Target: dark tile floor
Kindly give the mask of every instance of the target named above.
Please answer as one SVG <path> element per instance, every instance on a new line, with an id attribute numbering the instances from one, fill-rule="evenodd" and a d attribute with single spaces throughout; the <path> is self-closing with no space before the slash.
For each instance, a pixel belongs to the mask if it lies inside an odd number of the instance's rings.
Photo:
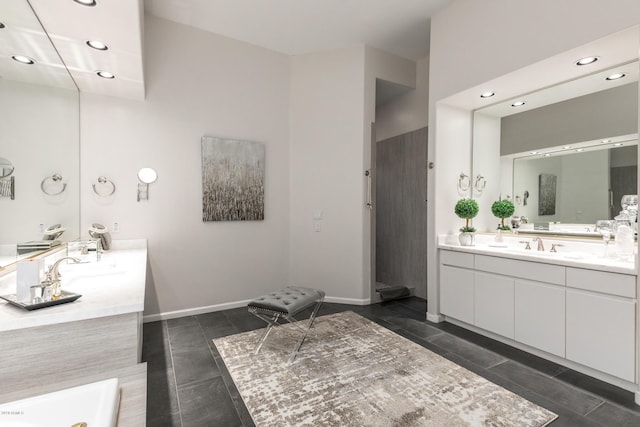
<path id="1" fill-rule="evenodd" d="M 358 306 L 324 303 L 319 315 L 351 310 L 364 316 L 494 382 L 558 414 L 559 418 L 552 423 L 552 427 L 569 426 L 640 426 L 640 407 L 633 403 L 633 394 L 621 389 L 448 323 L 435 324 L 425 321 L 426 302 L 414 297 L 368 306 Z M 148 427 L 165 426 L 195 427 L 200 426 L 247 426 L 254 425 L 211 339 L 264 327 L 264 323 L 247 312 L 246 307 L 224 311 L 144 324 L 143 360 L 148 363 L 148 394 L 147 423 Z"/>

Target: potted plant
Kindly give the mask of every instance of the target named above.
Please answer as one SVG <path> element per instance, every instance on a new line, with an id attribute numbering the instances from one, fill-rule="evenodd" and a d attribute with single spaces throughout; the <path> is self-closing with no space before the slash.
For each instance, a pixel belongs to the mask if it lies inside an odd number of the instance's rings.
<path id="1" fill-rule="evenodd" d="M 501 221 L 498 226 L 496 236 L 496 242 L 503 242 L 503 231 L 507 231 L 510 230 L 510 227 L 504 223 L 504 219 L 512 216 L 515 211 L 515 207 L 511 200 L 507 199 L 500 199 L 492 204 L 491 208 L 493 215 L 500 219 Z"/>
<path id="2" fill-rule="evenodd" d="M 459 241 L 462 246 L 469 246 L 474 244 L 475 233 L 476 229 L 469 225 L 469 221 L 477 215 L 479 211 L 479 207 L 476 201 L 472 199 L 460 199 L 456 204 L 454 210 L 457 216 L 466 220 L 465 226 L 460 229 Z"/>

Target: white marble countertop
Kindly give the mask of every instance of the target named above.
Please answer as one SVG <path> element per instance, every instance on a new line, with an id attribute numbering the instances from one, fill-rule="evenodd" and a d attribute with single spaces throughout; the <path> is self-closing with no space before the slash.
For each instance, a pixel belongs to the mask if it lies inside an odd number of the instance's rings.
<path id="1" fill-rule="evenodd" d="M 61 274 L 63 290 L 83 295 L 77 301 L 30 311 L 13 306 L 0 298 L 0 331 L 4 331 L 90 319 L 122 314 L 140 312 L 144 311 L 144 303 L 147 261 L 147 251 L 146 240 L 123 240 L 113 241 L 111 250 L 103 253 L 100 261 L 86 264 L 61 264 L 59 270 Z M 0 295 L 12 294 L 16 293 L 16 273 L 12 272 L 0 278 Z"/>
<path id="2" fill-rule="evenodd" d="M 636 275 L 637 271 L 634 261 L 623 261 L 612 256 L 614 252 L 614 246 L 612 241 L 607 250 L 610 256 L 604 258 L 604 243 L 600 241 L 584 241 L 564 239 L 543 238 L 545 251 L 537 251 L 536 243 L 530 243 L 531 250 L 525 250 L 525 244 L 519 241 L 531 241 L 531 236 L 505 236 L 503 245 L 496 243 L 493 234 L 477 234 L 475 246 L 462 246 L 458 243 L 457 236 L 440 235 L 438 239 L 438 248 L 469 253 L 551 264 L 609 272 Z M 550 252 L 553 243 L 561 244 L 556 253 Z M 636 252 L 634 259 L 638 258 Z"/>

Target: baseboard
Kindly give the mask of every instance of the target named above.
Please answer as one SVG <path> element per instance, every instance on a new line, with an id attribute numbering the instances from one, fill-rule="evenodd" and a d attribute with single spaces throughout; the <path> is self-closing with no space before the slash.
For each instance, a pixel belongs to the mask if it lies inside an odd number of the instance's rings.
<path id="1" fill-rule="evenodd" d="M 157 314 L 143 315 L 143 323 L 179 318 L 182 317 L 198 315 L 213 312 L 242 307 L 246 307 L 247 305 L 252 299 L 239 301 L 200 307 L 188 309 L 165 312 Z M 370 304 L 370 299 L 357 299 L 333 297 L 325 297 L 325 302 L 342 304 L 355 305 L 361 306 Z"/>
<path id="2" fill-rule="evenodd" d="M 443 315 L 439 314 L 434 314 L 427 312 L 427 320 L 434 323 L 440 323 L 444 321 L 445 319 L 445 317 Z"/>
<path id="3" fill-rule="evenodd" d="M 371 304 L 371 302 L 370 298 L 365 299 L 361 299 L 343 298 L 326 296 L 325 298 L 325 302 L 342 304 L 353 305 L 357 305 L 362 306 Z"/>
<path id="4" fill-rule="evenodd" d="M 640 405 L 640 391 L 639 391 L 635 393 L 635 403 L 638 405 Z"/>
<path id="5" fill-rule="evenodd" d="M 156 321 L 173 319 L 182 317 L 191 316 L 241 307 L 246 307 L 247 305 L 252 299 L 250 300 L 246 300 L 227 303 L 213 305 L 194 308 L 147 315 L 143 315 L 143 322 L 146 323 Z"/>

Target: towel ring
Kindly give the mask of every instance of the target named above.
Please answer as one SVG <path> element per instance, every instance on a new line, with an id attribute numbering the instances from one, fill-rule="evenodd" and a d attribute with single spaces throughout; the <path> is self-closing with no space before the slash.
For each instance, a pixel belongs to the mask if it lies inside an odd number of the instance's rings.
<path id="1" fill-rule="evenodd" d="M 54 196 L 59 195 L 65 191 L 67 184 L 62 182 L 62 176 L 56 173 L 49 177 L 44 178 L 41 183 L 41 189 L 43 193 L 50 196 Z M 49 192 L 46 188 L 46 182 L 50 181 L 55 184 L 60 182 L 61 187 L 59 191 L 55 192 Z"/>
<path id="2" fill-rule="evenodd" d="M 477 175 L 474 186 L 477 193 L 482 194 L 486 186 L 486 179 L 481 175 Z"/>
<path id="3" fill-rule="evenodd" d="M 459 176 L 458 181 L 457 187 L 459 192 L 465 192 L 469 190 L 471 185 L 471 180 L 469 176 L 461 172 Z"/>
<path id="4" fill-rule="evenodd" d="M 106 185 L 110 185 L 112 188 L 110 192 L 106 194 L 103 194 L 98 191 L 96 187 L 96 183 L 92 184 L 93 190 L 98 196 L 103 197 L 108 197 L 114 194 L 116 190 L 116 187 L 114 183 L 106 178 L 105 176 L 101 176 L 97 179 L 98 184 Z"/>

